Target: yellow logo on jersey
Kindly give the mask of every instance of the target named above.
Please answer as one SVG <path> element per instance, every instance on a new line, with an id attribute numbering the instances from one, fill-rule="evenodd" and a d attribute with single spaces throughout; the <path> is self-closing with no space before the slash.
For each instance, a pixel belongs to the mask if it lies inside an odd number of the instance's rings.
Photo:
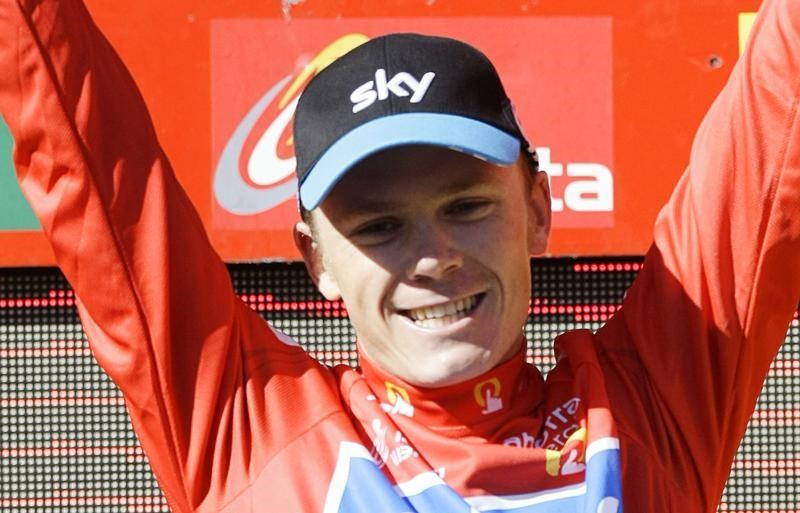
<path id="1" fill-rule="evenodd" d="M 563 450 L 545 450 L 545 462 L 547 474 L 555 477 L 559 475 L 567 475 L 577 473 L 583 471 L 585 467 L 584 460 L 585 456 L 586 428 L 580 428 L 570 435 L 564 446 L 564 449 L 571 446 L 573 442 L 583 442 L 579 449 L 571 448 L 567 454 L 567 458 L 562 465 Z"/>
<path id="2" fill-rule="evenodd" d="M 401 387 L 389 382 L 385 382 L 386 389 L 387 393 L 387 398 L 390 404 L 396 404 L 398 401 L 398 399 L 402 399 L 405 403 L 409 404 L 411 403 L 409 394 L 405 389 Z"/>
<path id="3" fill-rule="evenodd" d="M 494 377 L 476 384 L 473 391 L 476 403 L 483 408 L 482 413 L 486 415 L 497 411 L 503 408 L 502 399 L 500 396 L 501 386 L 499 379 Z"/>

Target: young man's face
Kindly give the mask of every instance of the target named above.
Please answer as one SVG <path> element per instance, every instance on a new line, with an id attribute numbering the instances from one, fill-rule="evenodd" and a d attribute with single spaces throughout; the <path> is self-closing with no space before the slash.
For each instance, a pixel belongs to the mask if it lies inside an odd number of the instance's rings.
<path id="1" fill-rule="evenodd" d="M 350 171 L 312 214 L 314 242 L 309 227 L 300 222 L 296 238 L 321 292 L 330 299 L 343 298 L 363 352 L 387 371 L 417 386 L 445 386 L 480 375 L 515 354 L 523 343 L 522 328 L 527 315 L 530 295 L 529 256 L 545 250 L 549 226 L 549 192 L 545 173 L 529 176 L 523 159 L 505 169 L 451 150 L 433 147 L 406 147 L 385 151 L 367 159 Z"/>

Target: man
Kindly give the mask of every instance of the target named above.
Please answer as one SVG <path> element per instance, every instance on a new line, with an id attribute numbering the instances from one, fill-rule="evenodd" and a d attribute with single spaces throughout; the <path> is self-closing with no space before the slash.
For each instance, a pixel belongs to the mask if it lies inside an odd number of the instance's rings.
<path id="1" fill-rule="evenodd" d="M 529 294 L 528 257 L 545 249 L 550 217 L 547 178 L 538 171 L 493 68 L 479 52 L 453 40 L 399 34 L 371 41 L 338 60 L 310 83 L 295 114 L 296 147 L 303 219 L 295 237 L 319 290 L 328 298 L 343 298 L 358 336 L 361 369 L 326 368 L 311 360 L 290 338 L 272 330 L 232 294 L 229 279 L 155 139 L 145 108 L 124 68 L 77 1 L 0 3 L 0 108 L 16 139 L 15 160 L 22 184 L 52 242 L 62 268 L 80 298 L 80 312 L 96 358 L 123 391 L 136 430 L 173 511 L 239 511 L 410 512 L 471 511 L 564 512 L 714 511 L 739 441 L 765 375 L 800 297 L 800 135 L 797 128 L 800 61 L 800 5 L 793 1 L 768 0 L 753 30 L 753 41 L 699 130 L 687 170 L 656 224 L 654 245 L 620 312 L 595 334 L 585 331 L 566 333 L 555 342 L 559 363 L 544 383 L 538 370 L 524 362 L 522 330 Z M 402 74 L 405 94 L 376 77 Z"/>

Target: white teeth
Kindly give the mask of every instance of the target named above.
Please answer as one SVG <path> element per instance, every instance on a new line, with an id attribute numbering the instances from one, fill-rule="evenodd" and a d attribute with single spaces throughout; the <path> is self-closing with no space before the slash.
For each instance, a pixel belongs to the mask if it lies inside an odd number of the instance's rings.
<path id="1" fill-rule="evenodd" d="M 428 328 L 438 328 L 454 322 L 463 317 L 463 315 L 473 309 L 477 303 L 478 297 L 477 295 L 444 304 L 414 309 L 407 311 L 407 316 L 411 318 L 417 325 Z"/>

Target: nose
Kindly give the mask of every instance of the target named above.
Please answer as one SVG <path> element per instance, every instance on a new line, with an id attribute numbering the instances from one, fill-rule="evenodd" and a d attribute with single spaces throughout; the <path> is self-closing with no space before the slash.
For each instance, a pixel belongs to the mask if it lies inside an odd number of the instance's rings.
<path id="1" fill-rule="evenodd" d="M 433 223 L 420 226 L 414 230 L 413 241 L 409 241 L 409 256 L 407 274 L 410 279 L 415 281 L 432 280 L 440 280 L 453 271 L 462 267 L 464 262 L 463 254 L 453 236 L 446 228 Z"/>

